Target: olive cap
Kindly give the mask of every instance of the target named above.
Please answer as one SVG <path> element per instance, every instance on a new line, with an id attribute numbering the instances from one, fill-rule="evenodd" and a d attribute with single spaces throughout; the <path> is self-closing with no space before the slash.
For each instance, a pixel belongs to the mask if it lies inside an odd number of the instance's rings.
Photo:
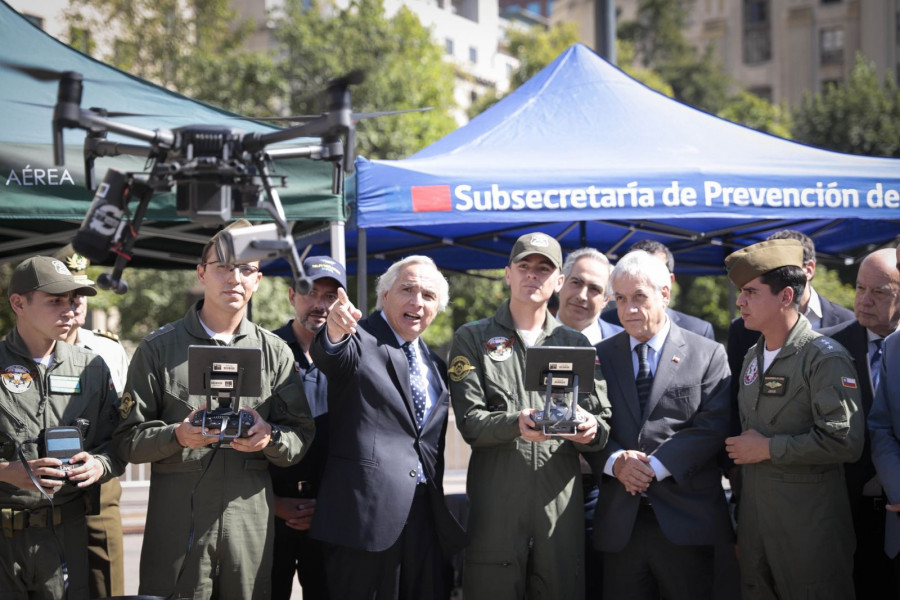
<path id="1" fill-rule="evenodd" d="M 775 239 L 757 243 L 732 253 L 725 258 L 725 264 L 728 276 L 738 289 L 763 274 L 783 266 L 803 267 L 803 246 L 799 241 L 791 239 Z"/>
<path id="2" fill-rule="evenodd" d="M 74 291 L 77 295 L 92 296 L 97 295 L 97 290 L 81 281 L 77 281 L 64 263 L 55 258 L 44 256 L 36 256 L 25 260 L 17 266 L 12 275 L 8 290 L 8 295 L 23 294 L 34 291 L 40 291 L 54 295 L 63 294 Z"/>
<path id="3" fill-rule="evenodd" d="M 510 255 L 510 264 L 520 261 L 530 254 L 539 254 L 548 258 L 558 270 L 562 268 L 562 253 L 560 245 L 556 239 L 543 233 L 536 232 L 523 235 L 519 237 L 514 245 Z"/>

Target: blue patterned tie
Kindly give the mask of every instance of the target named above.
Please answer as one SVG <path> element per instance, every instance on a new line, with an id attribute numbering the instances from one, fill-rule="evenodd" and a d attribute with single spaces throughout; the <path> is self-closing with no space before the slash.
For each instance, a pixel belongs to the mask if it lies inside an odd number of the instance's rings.
<path id="1" fill-rule="evenodd" d="M 638 371 L 636 379 L 636 385 L 642 414 L 644 412 L 651 388 L 653 379 L 650 368 L 648 356 L 649 348 L 646 343 L 640 343 L 634 348 L 638 355 Z"/>
<path id="2" fill-rule="evenodd" d="M 427 395 L 427 381 L 420 367 L 415 343 L 407 342 L 402 347 L 409 363 L 410 379 L 414 407 L 418 428 L 422 427 L 424 419 Z"/>
<path id="3" fill-rule="evenodd" d="M 882 358 L 882 346 L 883 338 L 880 338 L 873 340 L 875 345 L 875 350 L 870 359 L 870 369 L 873 385 L 873 392 L 877 387 L 879 382 Z"/>

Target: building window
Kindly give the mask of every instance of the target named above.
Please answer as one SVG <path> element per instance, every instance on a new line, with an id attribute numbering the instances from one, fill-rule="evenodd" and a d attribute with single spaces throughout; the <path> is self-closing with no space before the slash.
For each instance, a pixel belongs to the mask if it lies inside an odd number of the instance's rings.
<path id="1" fill-rule="evenodd" d="M 541 2 L 528 2 L 526 5 L 526 10 L 531 13 L 535 15 L 541 15 Z"/>
<path id="2" fill-rule="evenodd" d="M 841 2 L 843 0 L 821 0 L 821 4 L 837 4 Z"/>
<path id="3" fill-rule="evenodd" d="M 772 92 L 772 88 L 769 86 L 760 86 L 758 87 L 752 87 L 748 89 L 749 92 L 760 98 L 769 102 L 772 102 L 773 95 Z"/>
<path id="4" fill-rule="evenodd" d="M 839 64 L 843 62 L 844 54 L 844 34 L 842 28 L 829 28 L 820 31 L 820 62 L 822 65 L 835 64 Z"/>
<path id="5" fill-rule="evenodd" d="M 450 38 L 446 38 L 445 41 L 445 46 L 446 54 L 450 56 L 454 56 L 454 43 L 452 39 Z"/>
<path id="6" fill-rule="evenodd" d="M 769 0 L 744 0 L 743 9 L 743 60 L 745 64 L 758 64 L 771 60 L 771 25 L 769 5 Z"/>
<path id="7" fill-rule="evenodd" d="M 478 53 L 477 48 L 473 47 L 469 47 L 469 61 L 474 64 L 478 62 Z"/>

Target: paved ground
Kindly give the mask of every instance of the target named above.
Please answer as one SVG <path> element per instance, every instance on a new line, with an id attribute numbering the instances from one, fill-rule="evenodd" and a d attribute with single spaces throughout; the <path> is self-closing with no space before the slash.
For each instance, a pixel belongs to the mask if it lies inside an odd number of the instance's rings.
<path id="1" fill-rule="evenodd" d="M 143 537 L 143 530 L 146 511 L 148 487 L 145 482 L 124 484 L 121 506 L 123 520 L 125 560 L 125 595 L 134 595 L 138 594 L 140 553 Z M 465 472 L 454 471 L 446 473 L 445 480 L 445 493 L 450 494 L 460 494 L 465 492 Z M 292 600 L 302 599 L 302 593 L 295 579 Z"/>

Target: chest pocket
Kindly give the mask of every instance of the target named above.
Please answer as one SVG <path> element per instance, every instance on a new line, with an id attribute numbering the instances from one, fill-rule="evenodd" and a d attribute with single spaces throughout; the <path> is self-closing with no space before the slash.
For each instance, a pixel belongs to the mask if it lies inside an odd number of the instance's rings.
<path id="1" fill-rule="evenodd" d="M 700 385 L 694 385 L 692 386 L 684 386 L 667 389 L 654 410 L 654 416 L 658 415 L 666 418 L 670 418 L 682 421 L 688 421 L 696 412 L 699 407 L 701 396 L 700 389 Z"/>

